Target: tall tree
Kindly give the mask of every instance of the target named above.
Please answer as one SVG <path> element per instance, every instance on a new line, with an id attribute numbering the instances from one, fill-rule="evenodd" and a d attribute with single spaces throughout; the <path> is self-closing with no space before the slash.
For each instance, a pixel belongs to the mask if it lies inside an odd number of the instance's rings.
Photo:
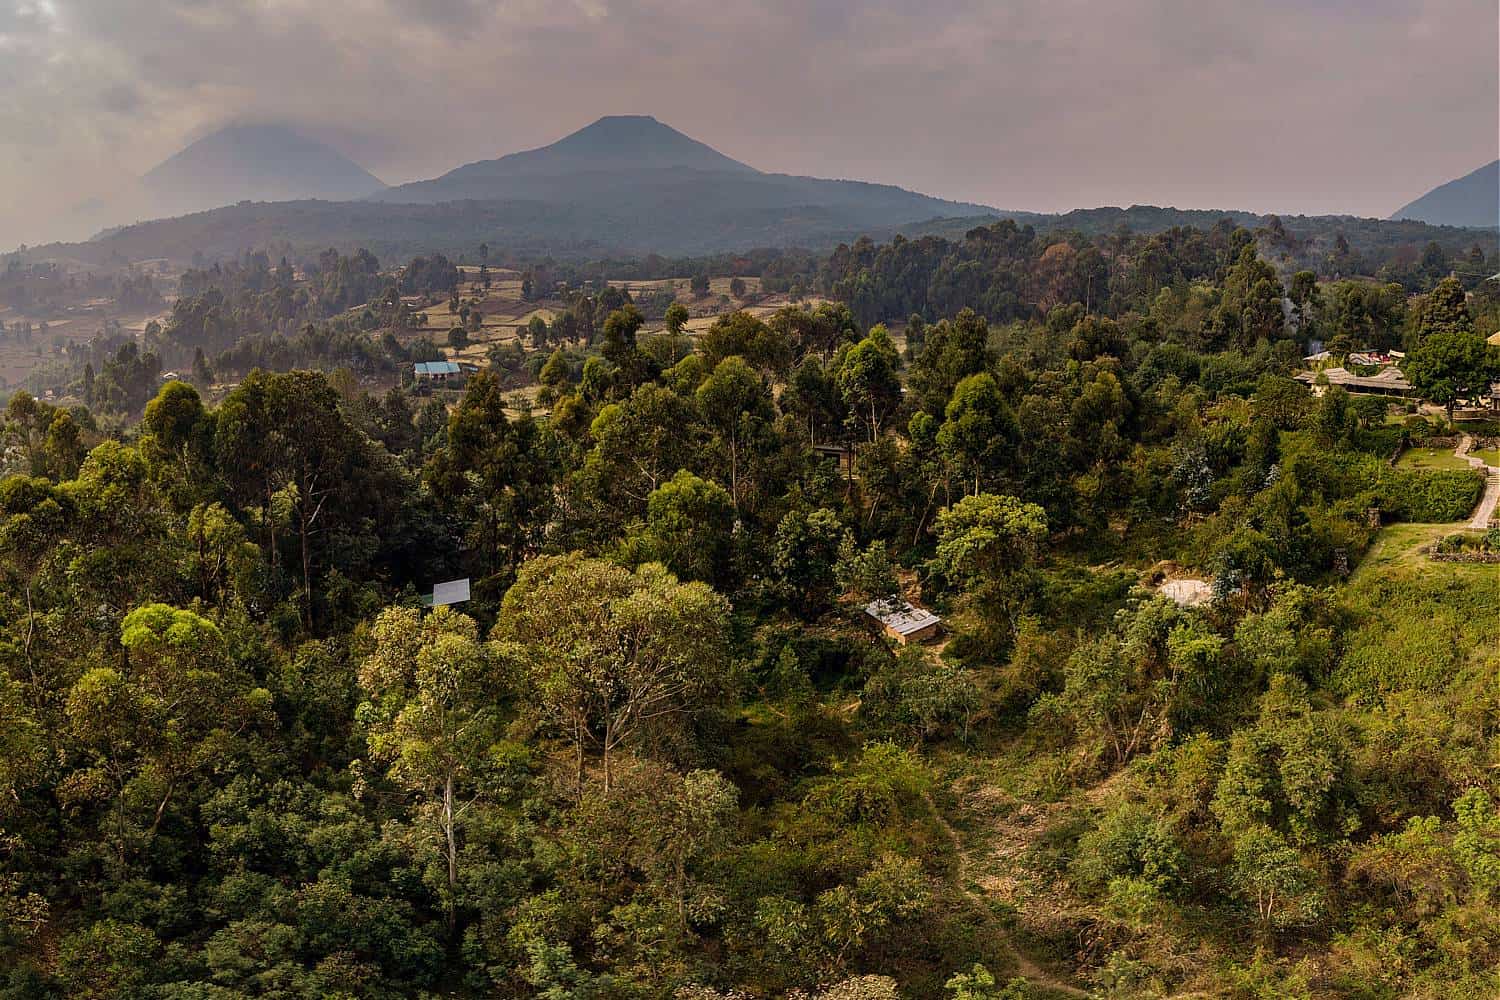
<path id="1" fill-rule="evenodd" d="M 500 380 L 491 372 L 479 372 L 468 381 L 463 398 L 449 417 L 446 443 L 434 453 L 425 470 L 425 478 L 440 503 L 469 526 L 469 542 L 483 558 L 482 569 L 486 575 L 508 574 L 534 548 L 550 518 L 553 496 L 553 464 L 546 432 L 527 414 L 513 421 L 506 415 L 506 402 Z"/>
<path id="2" fill-rule="evenodd" d="M 1475 332 L 1473 317 L 1469 311 L 1463 286 L 1456 278 L 1448 277 L 1439 282 L 1429 294 L 1421 299 L 1417 307 L 1415 317 L 1416 347 L 1433 334 L 1471 334 Z"/>
<path id="3" fill-rule="evenodd" d="M 576 554 L 564 557 L 539 557 L 524 566 L 503 602 L 494 634 L 518 669 L 538 707 L 575 744 L 577 785 L 582 791 L 587 751 L 595 748 L 600 756 L 605 790 L 612 785 L 614 756 L 649 728 L 675 721 L 716 699 L 729 685 L 727 645 L 728 603 L 704 583 L 681 583 L 661 565 L 649 564 L 634 571 Z"/>
<path id="4" fill-rule="evenodd" d="M 1413 387 L 1425 398 L 1444 407 L 1451 424 L 1457 401 L 1464 398 L 1473 398 L 1487 389 L 1491 379 L 1500 373 L 1495 350 L 1473 331 L 1471 322 L 1469 330 L 1455 329 L 1438 329 L 1426 335 L 1412 351 L 1406 361 L 1404 370 Z"/>
<path id="5" fill-rule="evenodd" d="M 876 326 L 867 337 L 842 354 L 835 362 L 834 381 L 851 413 L 864 425 L 871 442 L 877 440 L 886 419 L 899 406 L 901 390 L 898 375 L 899 357 L 883 327 Z"/>
<path id="6" fill-rule="evenodd" d="M 993 377 L 986 372 L 966 378 L 958 384 L 946 409 L 945 420 L 937 432 L 936 443 L 948 463 L 973 487 L 972 492 L 979 493 L 984 479 L 1000 472 L 1013 453 L 1019 432 L 1015 417 Z"/>
<path id="7" fill-rule="evenodd" d="M 696 398 L 703 416 L 727 452 L 729 460 L 729 489 L 736 511 L 741 510 L 743 487 L 742 474 L 746 464 L 746 449 L 773 417 L 770 395 L 762 379 L 742 358 L 735 356 L 722 360 L 697 390 Z"/>
<path id="8" fill-rule="evenodd" d="M 225 473 L 236 501 L 244 508 L 259 508 L 268 530 L 268 545 L 275 568 L 278 551 L 278 511 L 285 512 L 297 539 L 304 622 L 313 622 L 315 538 L 327 536 L 330 521 L 351 516 L 377 498 L 360 487 L 374 471 L 377 460 L 368 443 L 343 416 L 338 394 L 322 373 L 303 371 L 272 374 L 256 370 L 228 396 L 218 410 L 215 437 L 218 465 Z"/>
<path id="9" fill-rule="evenodd" d="M 982 493 L 967 497 L 938 515 L 935 528 L 938 537 L 935 564 L 947 579 L 963 587 L 989 627 L 1000 620 L 1013 634 L 1031 590 L 1030 571 L 1040 544 L 1047 535 L 1047 518 L 1042 508 L 1014 497 Z"/>
<path id="10" fill-rule="evenodd" d="M 122 862 L 131 848 L 148 844 L 190 776 L 221 764 L 230 751 L 230 740 L 270 711 L 271 696 L 266 690 L 253 687 L 250 678 L 233 663 L 223 634 L 215 624 L 193 612 L 153 603 L 133 610 L 122 622 L 120 642 L 127 655 L 120 666 L 96 666 L 84 672 L 66 695 L 67 732 L 80 757 L 77 767 L 59 788 L 66 801 L 107 800 L 113 821 L 110 836 Z"/>
<path id="11" fill-rule="evenodd" d="M 425 616 L 413 608 L 389 608 L 378 616 L 370 633 L 374 648 L 359 667 L 359 684 L 367 699 L 359 708 L 359 718 L 365 723 L 370 757 L 387 766 L 390 778 L 419 799 L 419 813 L 430 818 L 442 834 L 446 867 L 446 907 L 449 933 L 456 931 L 461 835 L 467 815 L 485 790 L 488 774 L 496 765 L 496 747 L 502 736 L 501 701 L 506 693 L 501 670 L 471 618 L 442 607 Z"/>

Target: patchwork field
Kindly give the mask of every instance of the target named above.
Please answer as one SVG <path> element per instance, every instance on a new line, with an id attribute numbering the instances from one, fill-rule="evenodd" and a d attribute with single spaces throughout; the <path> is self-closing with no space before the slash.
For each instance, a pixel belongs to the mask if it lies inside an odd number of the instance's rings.
<path id="1" fill-rule="evenodd" d="M 457 351 L 447 347 L 448 331 L 461 323 L 460 314 L 451 310 L 451 302 L 425 303 L 413 297 L 406 301 L 428 317 L 426 325 L 406 335 L 409 341 L 423 336 L 442 346 L 449 358 L 482 365 L 491 347 L 520 339 L 534 314 L 550 322 L 567 309 L 567 302 L 554 298 L 523 300 L 521 274 L 509 269 L 491 269 L 488 289 L 478 280 L 478 268 L 465 265 L 459 295 L 462 303 L 477 302 L 482 318 L 479 330 L 470 332 L 470 345 Z M 615 281 L 609 283 L 635 296 L 667 290 L 690 311 L 685 329 L 690 335 L 705 332 L 720 316 L 741 309 L 764 320 L 785 306 L 798 303 L 816 305 L 822 298 L 793 299 L 785 294 L 761 296 L 759 277 L 746 277 L 746 299 L 737 301 L 730 295 L 731 276 L 711 277 L 708 294 L 699 297 L 691 293 L 689 277 L 667 279 Z M 665 323 L 658 317 L 648 319 L 642 333 L 664 331 Z"/>
<path id="2" fill-rule="evenodd" d="M 117 320 L 125 332 L 139 336 L 151 320 L 161 318 L 162 313 L 123 315 L 113 312 L 108 301 L 71 308 L 62 314 L 30 315 L 0 305 L 0 322 L 7 328 L 0 336 L 0 391 L 23 385 L 29 373 L 55 359 L 61 361 L 62 350 L 68 345 L 85 342 L 102 331 L 109 320 Z M 33 326 L 30 341 L 23 340 L 14 330 L 27 321 Z"/>

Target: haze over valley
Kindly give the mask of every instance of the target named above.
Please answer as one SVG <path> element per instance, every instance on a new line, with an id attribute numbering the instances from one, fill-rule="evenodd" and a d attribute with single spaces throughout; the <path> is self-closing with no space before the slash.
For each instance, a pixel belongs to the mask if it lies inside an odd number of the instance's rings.
<path id="1" fill-rule="evenodd" d="M 1500 176 L 1494 0 L 782 2 L 375 0 L 0 0 L 0 967 L 0 1000 L 1466 1000 L 1500 995 Z"/>

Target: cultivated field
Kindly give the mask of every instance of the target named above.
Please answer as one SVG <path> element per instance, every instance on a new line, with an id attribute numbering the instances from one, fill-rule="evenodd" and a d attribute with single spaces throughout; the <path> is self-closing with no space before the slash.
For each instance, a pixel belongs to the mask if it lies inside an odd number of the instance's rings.
<path id="1" fill-rule="evenodd" d="M 479 284 L 477 267 L 468 266 L 461 268 L 465 279 L 458 292 L 462 303 L 477 302 L 483 320 L 478 331 L 471 331 L 469 346 L 456 351 L 447 346 L 448 331 L 461 324 L 460 315 L 450 309 L 450 301 L 431 302 L 409 297 L 412 308 L 426 315 L 427 325 L 406 335 L 407 341 L 425 337 L 442 347 L 447 357 L 483 366 L 492 346 L 521 339 L 531 318 L 537 314 L 550 323 L 568 307 L 563 300 L 552 298 L 525 301 L 521 294 L 522 276 L 514 270 L 491 269 L 488 289 Z M 690 318 L 685 328 L 690 335 L 704 332 L 721 316 L 739 309 L 764 319 L 783 307 L 796 303 L 817 304 L 821 298 L 795 300 L 784 294 L 761 296 L 759 277 L 746 277 L 746 299 L 736 301 L 729 292 L 731 276 L 712 277 L 708 294 L 696 297 L 691 291 L 689 277 L 643 281 L 613 281 L 609 283 L 637 297 L 642 293 L 668 291 L 689 310 Z M 659 332 L 666 328 L 661 318 L 648 319 L 641 333 Z"/>

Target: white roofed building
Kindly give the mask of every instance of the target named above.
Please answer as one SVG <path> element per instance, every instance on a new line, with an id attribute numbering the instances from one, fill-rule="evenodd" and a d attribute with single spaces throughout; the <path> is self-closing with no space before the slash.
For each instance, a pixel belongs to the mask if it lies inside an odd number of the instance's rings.
<path id="1" fill-rule="evenodd" d="M 869 621 L 891 639 L 902 645 L 924 641 L 935 636 L 941 628 L 941 617 L 927 610 L 918 608 L 896 594 L 872 601 L 864 607 L 864 613 Z"/>

